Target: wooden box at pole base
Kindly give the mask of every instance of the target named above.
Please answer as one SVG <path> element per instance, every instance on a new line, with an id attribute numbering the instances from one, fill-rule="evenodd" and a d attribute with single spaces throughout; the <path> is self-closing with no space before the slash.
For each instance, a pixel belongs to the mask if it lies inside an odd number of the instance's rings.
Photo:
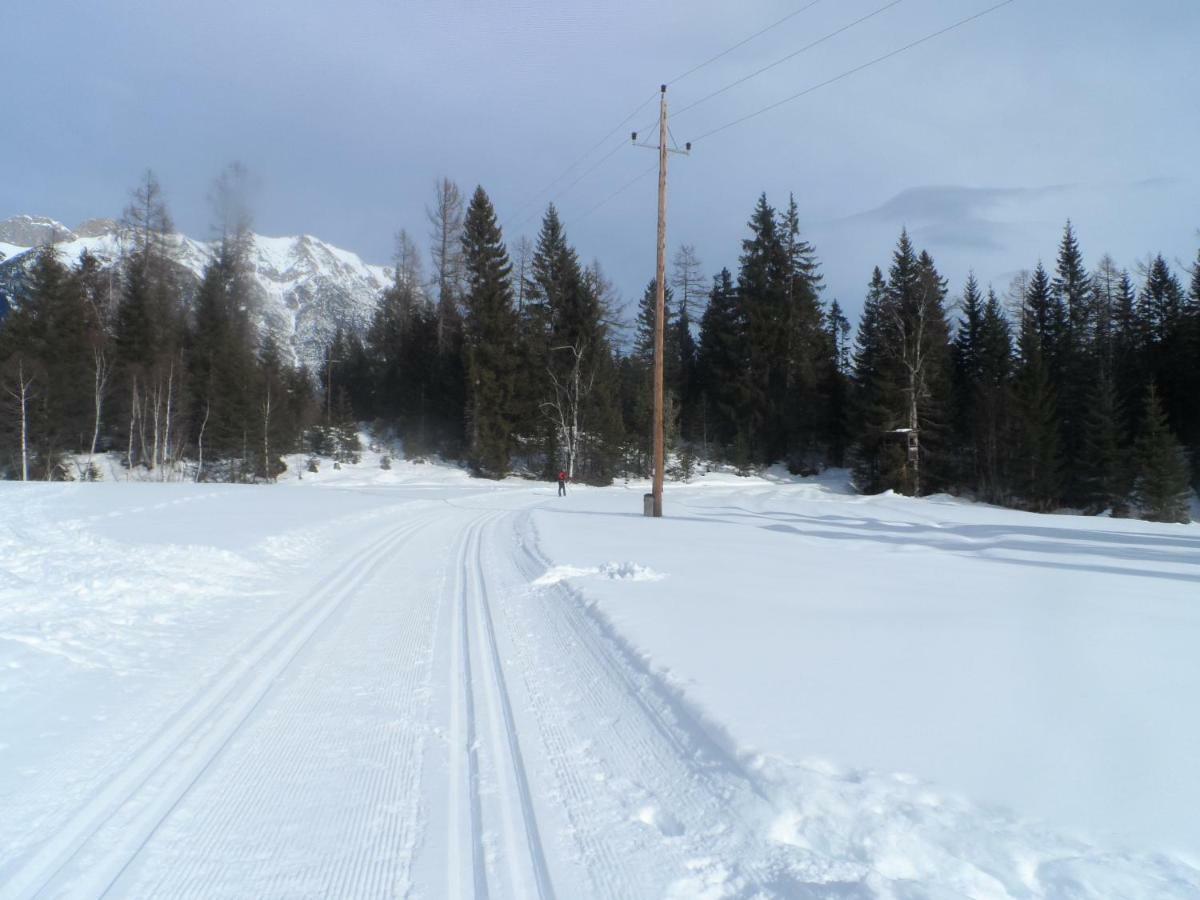
<path id="1" fill-rule="evenodd" d="M 654 497 L 654 493 L 647 493 L 643 495 L 644 516 L 649 517 L 653 517 L 655 512 Z"/>

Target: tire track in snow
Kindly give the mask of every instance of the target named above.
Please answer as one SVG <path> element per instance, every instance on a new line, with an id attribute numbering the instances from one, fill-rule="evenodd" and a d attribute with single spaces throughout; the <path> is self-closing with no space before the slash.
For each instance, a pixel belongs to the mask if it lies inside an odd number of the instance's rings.
<path id="1" fill-rule="evenodd" d="M 326 621 L 383 561 L 388 551 L 421 528 L 419 519 L 391 530 L 337 567 L 305 598 L 264 629 L 244 651 L 140 749 L 127 766 L 101 789 L 12 874 L 0 894 L 6 900 L 23 900 L 46 890 L 53 892 L 64 888 L 90 895 L 102 895 L 117 880 L 165 818 L 192 787 L 250 715 L 277 678 Z M 90 846 L 102 829 L 116 833 L 112 847 Z M 71 871 L 76 861 L 81 871 Z"/>

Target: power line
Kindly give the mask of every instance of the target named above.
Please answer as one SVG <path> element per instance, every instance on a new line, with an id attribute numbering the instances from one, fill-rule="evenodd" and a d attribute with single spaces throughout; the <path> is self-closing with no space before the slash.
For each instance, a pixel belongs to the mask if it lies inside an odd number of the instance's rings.
<path id="1" fill-rule="evenodd" d="M 552 203 L 563 196 L 611 158 L 626 145 L 626 140 L 622 140 L 603 156 L 563 188 L 548 198 L 547 203 Z M 521 228 L 538 215 L 541 209 L 535 209 L 531 213 L 512 227 Z"/>
<path id="2" fill-rule="evenodd" d="M 561 181 L 624 127 L 648 105 L 658 98 L 657 91 L 641 103 L 615 126 L 567 167 L 557 176 L 543 187 L 529 196 L 535 198 L 540 198 L 552 190 Z M 536 214 L 536 212 L 520 222 L 521 226 Z M 585 175 L 595 170 L 593 166 Z M 577 182 L 573 182 L 566 190 L 568 190 Z M 510 220 L 506 225 L 512 225 Z M 616 152 L 614 149 L 609 155 Z"/>
<path id="3" fill-rule="evenodd" d="M 693 74 L 766 33 L 819 4 L 823 0 L 810 0 L 812 1 L 766 26 L 717 54 L 696 65 L 666 83 L 673 84 Z M 551 191 L 564 178 L 577 168 L 581 163 L 602 146 L 640 112 L 647 105 L 657 98 L 659 94 L 655 93 L 645 100 L 616 126 L 593 145 L 543 188 L 529 196 L 540 197 Z M 552 202 L 601 165 L 597 163 L 547 202 Z M 537 215 L 536 209 L 514 226 L 520 228 Z M 657 119 L 641 131 L 649 132 L 657 123 Z M 615 147 L 601 162 L 605 161 L 616 152 Z M 514 227 L 510 219 L 503 227 Z"/>
<path id="4" fill-rule="evenodd" d="M 870 13 L 821 37 L 791 53 L 757 70 L 738 79 L 687 105 L 673 114 L 677 117 L 733 88 L 742 84 L 838 36 L 900 4 L 904 0 L 892 0 L 892 1 Z"/>
<path id="5" fill-rule="evenodd" d="M 776 21 L 692 68 L 667 82 L 668 85 L 672 85 L 736 50 L 760 36 L 817 5 L 822 0 L 811 0 L 813 1 Z"/>
<path id="6" fill-rule="evenodd" d="M 1015 0 L 1003 0 L 1003 1 L 906 45 L 839 74 L 829 79 L 702 134 L 692 139 L 693 144 L 754 118 L 878 64 L 970 23 L 1015 2 Z"/>
<path id="7" fill-rule="evenodd" d="M 658 166 L 657 161 L 648 168 L 630 180 L 579 216 L 573 220 L 573 224 L 577 224 L 590 216 L 599 209 L 643 179 L 657 170 Z"/>

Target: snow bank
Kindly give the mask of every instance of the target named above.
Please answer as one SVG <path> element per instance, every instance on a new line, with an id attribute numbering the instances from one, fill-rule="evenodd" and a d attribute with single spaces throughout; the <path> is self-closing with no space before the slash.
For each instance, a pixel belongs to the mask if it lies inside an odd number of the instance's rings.
<path id="1" fill-rule="evenodd" d="M 1082 846 L 1148 846 L 1200 857 L 1200 720 L 1193 714 L 1200 678 L 1200 527 L 1065 516 L 1039 516 L 946 498 L 863 497 L 846 493 L 844 473 L 791 484 L 713 474 L 693 485 L 667 485 L 665 520 L 647 520 L 640 515 L 642 486 L 578 492 L 533 513 L 538 541 L 553 565 L 542 577 L 547 583 L 570 577 L 603 619 L 691 702 L 735 736 L 743 755 L 766 751 L 789 760 L 828 759 L 867 775 L 845 785 L 874 784 L 919 812 L 921 789 L 902 801 L 887 773 L 911 772 L 938 785 L 939 804 L 951 791 L 1045 822 L 1058 833 L 1079 833 Z M 612 559 L 632 559 L 664 579 L 635 585 L 594 576 Z M 883 808 L 865 794 L 842 810 Z M 852 814 L 842 825 L 855 832 L 871 823 Z M 945 835 L 965 826 L 936 818 Z"/>

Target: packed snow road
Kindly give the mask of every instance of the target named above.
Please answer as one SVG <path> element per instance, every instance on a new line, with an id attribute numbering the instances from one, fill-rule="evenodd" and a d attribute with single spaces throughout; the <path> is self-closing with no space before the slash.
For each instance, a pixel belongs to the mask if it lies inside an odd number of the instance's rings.
<path id="1" fill-rule="evenodd" d="M 587 530 L 607 516 L 614 535 L 635 523 L 606 508 L 606 492 L 575 493 L 564 507 L 545 487 L 511 483 L 491 487 L 427 467 L 403 467 L 399 473 L 266 489 L 167 485 L 5 486 L 0 561 L 0 898 L 28 897 L 1018 897 L 1200 897 L 1200 872 L 1175 857 L 1098 850 L 1090 844 L 942 795 L 913 779 L 792 763 L 746 751 L 653 666 L 587 597 L 588 578 L 671 591 L 656 571 L 631 560 L 575 569 L 546 554 L 567 539 L 573 512 L 590 511 L 571 556 L 601 539 Z M 804 701 L 778 683 L 779 702 L 798 716 Z M 690 550 L 719 554 L 728 530 L 718 524 L 721 539 Z M 679 639 L 704 647 L 694 624 Z M 730 656 L 748 653 L 726 640 Z"/>
<path id="2" fill-rule="evenodd" d="M 119 749 L 125 758 L 79 791 L 80 771 L 42 771 L 32 799 L 62 807 L 40 835 L 8 835 L 29 847 L 4 869 L 3 896 L 346 896 L 507 897 L 662 896 L 715 836 L 730 847 L 743 838 L 734 828 L 759 798 L 741 769 L 687 719 L 637 662 L 592 622 L 561 586 L 530 587 L 546 567 L 531 542 L 526 507 L 545 498 L 527 490 L 423 500 L 417 497 L 354 536 L 353 549 L 322 570 L 307 590 L 260 625 L 155 728 Z M 57 801 L 56 778 L 79 798 L 71 807 Z"/>

